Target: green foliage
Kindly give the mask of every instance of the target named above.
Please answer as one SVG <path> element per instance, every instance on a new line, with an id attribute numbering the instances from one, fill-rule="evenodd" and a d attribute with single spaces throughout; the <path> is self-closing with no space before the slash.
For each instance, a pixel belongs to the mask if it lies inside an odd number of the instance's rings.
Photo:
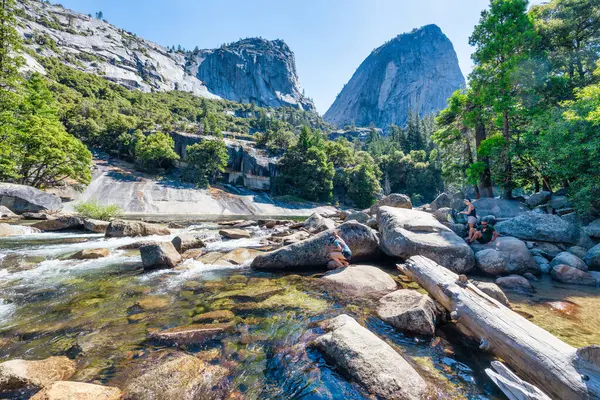
<path id="1" fill-rule="evenodd" d="M 347 180 L 347 194 L 357 207 L 362 208 L 369 208 L 376 200 L 375 194 L 380 192 L 381 188 L 379 184 L 379 179 L 375 165 L 373 162 L 363 161 L 358 165 L 345 171 L 345 175 Z"/>
<path id="2" fill-rule="evenodd" d="M 200 187 L 206 187 L 210 183 L 214 182 L 218 173 L 224 172 L 228 162 L 228 152 L 224 142 L 218 138 L 214 140 L 206 140 L 187 147 L 187 160 L 188 166 L 184 171 L 183 179 L 193 183 Z"/>
<path id="3" fill-rule="evenodd" d="M 161 132 L 156 132 L 144 137 L 143 134 L 135 143 L 135 153 L 136 159 L 140 166 L 145 169 L 160 168 L 170 168 L 174 166 L 174 162 L 180 158 L 174 151 L 174 141 L 170 136 Z"/>
<path id="4" fill-rule="evenodd" d="M 79 203 L 74 206 L 75 211 L 79 214 L 87 218 L 97 219 L 99 220 L 108 221 L 112 218 L 116 218 L 122 214 L 122 210 L 118 205 L 114 204 L 105 205 L 101 205 L 94 199 L 88 201 Z"/>

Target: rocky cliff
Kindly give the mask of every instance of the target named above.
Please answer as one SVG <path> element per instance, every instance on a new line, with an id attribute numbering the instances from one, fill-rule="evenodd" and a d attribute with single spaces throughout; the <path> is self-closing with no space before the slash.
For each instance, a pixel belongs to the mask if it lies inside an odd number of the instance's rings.
<path id="1" fill-rule="evenodd" d="M 77 69 L 96 74 L 130 89 L 138 89 L 146 92 L 176 90 L 186 91 L 202 97 L 219 98 L 242 102 L 251 102 L 261 106 L 290 106 L 314 111 L 313 103 L 303 96 L 298 83 L 293 53 L 282 40 L 247 39 L 213 50 L 197 50 L 193 52 L 176 52 L 144 39 L 101 20 L 69 10 L 57 5 L 46 4 L 36 0 L 18 0 L 18 30 L 23 35 L 28 52 L 25 56 L 29 68 L 43 73 L 45 68 L 36 61 L 36 57 L 53 57 Z"/>
<path id="2" fill-rule="evenodd" d="M 372 123 L 381 128 L 386 128 L 393 124 L 405 126 L 410 111 L 425 115 L 445 108 L 447 98 L 456 90 L 466 84 L 452 44 L 437 25 L 428 25 L 408 33 L 400 35 L 376 49 L 363 61 L 324 116 L 325 120 L 340 127 L 354 122 L 358 126 L 367 126 Z"/>

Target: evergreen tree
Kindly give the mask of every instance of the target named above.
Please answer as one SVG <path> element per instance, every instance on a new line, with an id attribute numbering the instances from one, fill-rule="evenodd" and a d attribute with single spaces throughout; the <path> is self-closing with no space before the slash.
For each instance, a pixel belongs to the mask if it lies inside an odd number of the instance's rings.
<path id="1" fill-rule="evenodd" d="M 96 11 L 96 19 L 102 20 L 103 18 L 103 13 L 102 11 L 98 11 L 97 13 Z"/>
<path id="2" fill-rule="evenodd" d="M 205 187 L 210 183 L 215 181 L 218 174 L 225 171 L 229 157 L 227 149 L 224 142 L 219 139 L 205 140 L 201 142 L 186 147 L 187 155 L 187 159 L 188 167 L 184 170 L 183 179 L 193 183 L 200 187 Z"/>

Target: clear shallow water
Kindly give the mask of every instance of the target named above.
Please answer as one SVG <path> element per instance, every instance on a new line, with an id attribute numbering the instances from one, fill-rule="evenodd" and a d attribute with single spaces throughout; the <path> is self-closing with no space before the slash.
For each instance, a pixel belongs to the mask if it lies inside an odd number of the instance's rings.
<path id="1" fill-rule="evenodd" d="M 371 300 L 345 298 L 336 293 L 325 292 L 318 280 L 309 275 L 271 274 L 254 272 L 246 265 L 212 265 L 189 259 L 175 270 L 143 272 L 138 251 L 116 249 L 141 239 L 129 238 L 107 239 L 95 234 L 59 233 L 0 238 L 0 361 L 16 358 L 40 359 L 55 355 L 66 355 L 77 361 L 75 380 L 108 384 L 124 388 L 131 377 L 143 370 L 146 361 L 159 352 L 180 350 L 196 355 L 228 369 L 226 393 L 233 393 L 241 399 L 369 399 L 357 384 L 349 381 L 307 344 L 319 333 L 318 321 L 347 312 L 407 356 L 412 364 L 431 382 L 439 399 L 491 399 L 502 398 L 482 371 L 490 364 L 487 356 L 463 345 L 461 336 L 449 327 L 440 329 L 433 340 L 403 335 L 377 318 Z M 152 331 L 192 324 L 196 315 L 215 310 L 231 310 L 235 315 L 235 330 L 202 344 L 175 349 L 148 339 Z M 225 251 L 241 247 L 257 247 L 267 232 L 254 229 L 254 238 L 217 242 L 209 245 L 211 251 Z M 69 255 L 86 248 L 110 248 L 110 257 L 85 261 L 68 259 Z M 187 229 L 206 231 L 217 229 L 214 224 L 207 223 Z M 142 239 L 169 240 L 174 235 Z"/>

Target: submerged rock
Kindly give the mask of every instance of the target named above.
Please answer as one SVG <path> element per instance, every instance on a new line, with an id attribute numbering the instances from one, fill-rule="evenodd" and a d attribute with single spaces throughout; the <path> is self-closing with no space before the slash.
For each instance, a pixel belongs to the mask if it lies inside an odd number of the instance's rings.
<path id="1" fill-rule="evenodd" d="M 62 201 L 58 196 L 44 192 L 40 190 L 30 186 L 8 183 L 0 183 L 0 205 L 5 206 L 13 212 L 19 214 L 26 212 L 57 211 L 62 209 Z"/>
<path id="2" fill-rule="evenodd" d="M 471 270 L 475 264 L 475 258 L 473 252 L 469 246 L 449 228 L 437 221 L 433 215 L 420 211 L 387 207 L 380 207 L 378 214 L 378 224 L 381 235 L 381 248 L 389 255 L 407 259 L 415 255 L 421 255 L 429 258 L 441 265 L 457 273 L 465 273 Z"/>
<path id="3" fill-rule="evenodd" d="M 364 296 L 383 295 L 396 289 L 397 285 L 393 278 L 389 274 L 377 267 L 365 265 L 351 265 L 351 266 L 334 270 L 329 272 L 322 278 L 339 290 L 350 295 L 355 295 L 359 294 Z"/>
<path id="4" fill-rule="evenodd" d="M 75 372 L 75 362 L 63 356 L 52 357 L 42 360 L 33 361 L 18 359 L 7 361 L 0 364 L 0 391 L 9 391 L 30 388 L 41 388 L 54 382 L 69 379 Z"/>
<path id="5" fill-rule="evenodd" d="M 157 243 L 140 247 L 140 253 L 144 269 L 173 268 L 179 264 L 182 260 L 182 258 L 171 242 L 159 242 Z"/>
<path id="6" fill-rule="evenodd" d="M 134 221 L 114 220 L 116 221 L 111 221 L 106 230 L 105 237 L 134 237 L 141 236 L 162 235 L 166 235 L 170 234 L 169 229 L 140 221 Z"/>
<path id="7" fill-rule="evenodd" d="M 251 236 L 250 232 L 247 232 L 249 231 L 242 229 L 232 228 L 230 229 L 223 229 L 219 230 L 219 234 L 224 237 L 229 239 L 233 239 L 250 238 Z"/>
<path id="8" fill-rule="evenodd" d="M 537 265 L 533 257 L 524 242 L 513 237 L 498 237 L 495 241 L 485 244 L 474 243 L 470 246 L 475 252 L 477 267 L 487 274 L 494 275 L 513 274 L 511 273 L 521 274 L 530 271 L 538 271 Z"/>
<path id="9" fill-rule="evenodd" d="M 436 307 L 432 299 L 428 296 L 413 290 L 404 289 L 395 291 L 385 296 L 379 300 L 379 304 L 377 308 L 377 313 L 381 319 L 393 326 L 398 330 L 411 332 L 416 334 L 432 336 L 435 334 L 436 316 Z"/>
<path id="10" fill-rule="evenodd" d="M 484 293 L 496 300 L 507 307 L 511 306 L 508 299 L 502 290 L 497 284 L 489 282 L 473 281 L 472 282 L 475 286 Z"/>
<path id="11" fill-rule="evenodd" d="M 119 388 L 87 383 L 64 381 L 57 381 L 44 388 L 30 399 L 33 400 L 115 400 L 119 400 L 123 398 L 123 394 Z"/>
<path id="12" fill-rule="evenodd" d="M 390 346 L 381 339 L 347 315 L 343 314 L 327 322 L 326 330 L 329 332 L 319 337 L 314 341 L 314 345 L 328 358 L 336 365 L 360 384 L 369 392 L 381 399 L 400 400 L 422 400 L 427 392 L 427 384 L 423 379 L 407 361 Z"/>
<path id="13" fill-rule="evenodd" d="M 5 223 L 0 223 L 0 237 L 3 237 L 17 235 L 22 235 L 36 233 L 40 233 L 41 231 L 39 229 L 27 226 L 13 225 Z"/>
<path id="14" fill-rule="evenodd" d="M 551 275 L 553 279 L 562 283 L 583 285 L 590 286 L 596 286 L 597 280 L 590 274 L 582 270 L 562 264 L 552 266 Z"/>
<path id="15" fill-rule="evenodd" d="M 508 275 L 510 276 L 503 277 L 496 279 L 495 283 L 502 288 L 519 292 L 530 293 L 534 292 L 534 289 L 530 282 L 524 277 L 519 275 Z"/>
<path id="16" fill-rule="evenodd" d="M 331 240 L 331 231 L 325 231 L 301 242 L 289 245 L 268 253 L 258 255 L 251 264 L 252 268 L 262 270 L 292 269 L 318 267 L 324 269 L 329 261 L 329 253 L 328 246 Z M 350 221 L 344 223 L 337 228 L 341 236 L 353 252 L 352 261 L 358 261 L 377 258 L 379 254 L 379 241 L 377 236 L 371 228 L 356 222 Z"/>
<path id="17" fill-rule="evenodd" d="M 101 248 L 97 249 L 85 249 L 78 252 L 74 254 L 70 257 L 71 259 L 84 260 L 96 259 L 106 257 L 110 255 L 110 250 L 105 248 Z"/>
<path id="18" fill-rule="evenodd" d="M 193 317 L 193 323 L 207 323 L 212 324 L 219 323 L 223 323 L 232 321 L 235 317 L 234 313 L 229 310 L 218 310 L 199 314 Z"/>
<path id="19" fill-rule="evenodd" d="M 585 262 L 575 255 L 571 253 L 567 252 L 561 252 L 551 261 L 550 266 L 551 267 L 562 264 L 567 265 L 573 268 L 576 268 L 583 271 L 587 271 L 588 267 Z"/>
<path id="20" fill-rule="evenodd" d="M 235 326 L 231 323 L 218 323 L 214 324 L 198 324 L 176 327 L 153 333 L 150 336 L 151 339 L 166 343 L 181 345 L 194 344 L 200 344 L 205 342 L 205 341 L 213 339 L 230 330 Z"/>

